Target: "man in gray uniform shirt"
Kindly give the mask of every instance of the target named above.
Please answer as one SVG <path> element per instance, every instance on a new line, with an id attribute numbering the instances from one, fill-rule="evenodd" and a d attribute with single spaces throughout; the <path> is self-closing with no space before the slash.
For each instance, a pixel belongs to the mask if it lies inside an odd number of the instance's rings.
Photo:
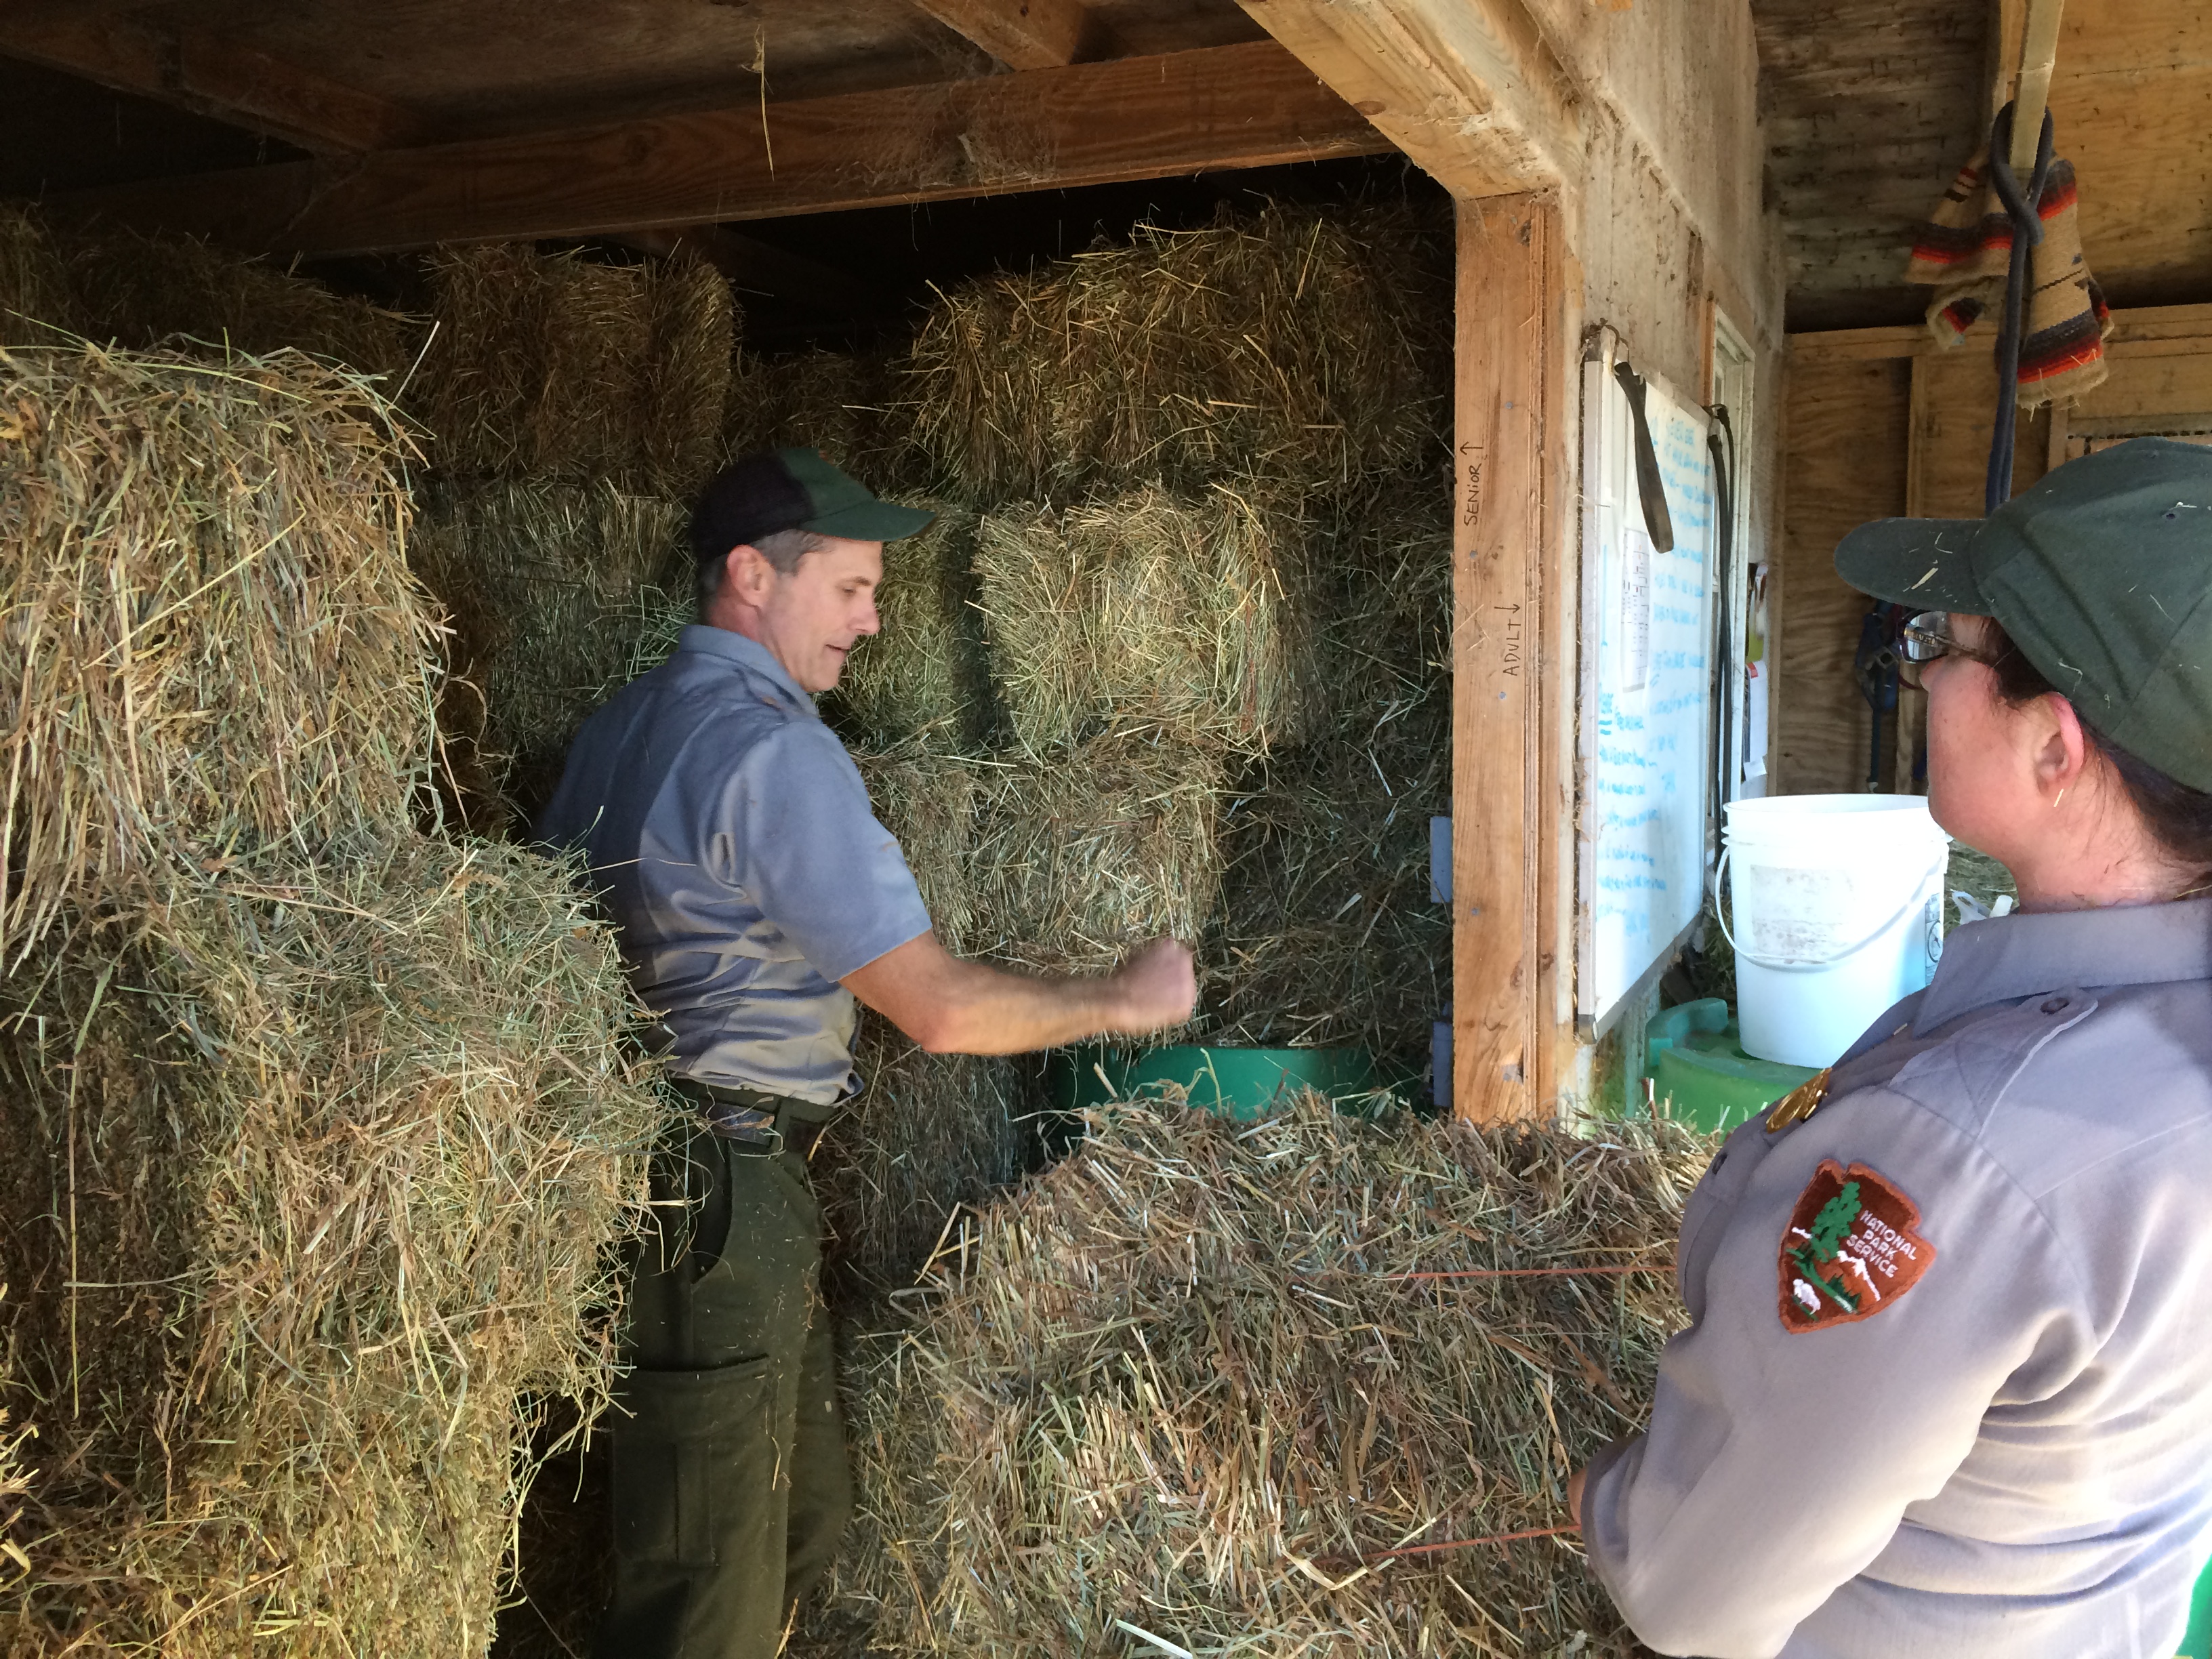
<path id="1" fill-rule="evenodd" d="M 1947 830 L 2006 863 L 2019 883 L 2021 913 L 1957 930 L 1929 988 L 1887 1014 L 1823 1081 L 1734 1133 L 1686 1210 L 1675 1271 L 1692 1322 L 1665 1350 L 1649 1431 L 1606 1450 L 1570 1487 L 1592 1563 L 1639 1637 L 1664 1653 L 1723 1659 L 2171 1659 L 2212 1536 L 2212 452 L 2142 439 L 2067 465 L 1984 521 L 1881 521 L 1851 533 L 1836 556 L 1848 581 L 1917 609 L 1903 637 L 1929 690 L 1929 806 Z"/>
<path id="2" fill-rule="evenodd" d="M 850 1502 L 830 1332 L 818 1304 L 819 1219 L 805 1157 L 831 1110 L 859 1085 L 851 1054 L 856 996 L 933 1053 L 1006 1054 L 1180 1023 L 1195 998 L 1190 952 L 1174 940 L 1156 940 L 1103 980 L 1053 980 L 1009 974 L 954 958 L 940 946 L 896 842 L 873 817 L 858 769 L 814 710 L 859 640 L 875 633 L 884 543 L 925 529 L 931 514 L 881 501 L 810 449 L 786 449 L 740 460 L 708 487 L 693 516 L 702 622 L 686 628 L 671 660 L 627 686 L 584 724 L 537 830 L 543 842 L 586 849 L 641 996 L 673 1032 L 672 1074 L 699 1110 L 696 1126 L 655 1163 L 657 1237 L 634 1268 L 614 1446 L 615 1588 L 594 1648 L 605 1659 L 770 1659 L 793 1608 L 831 1563 Z"/>

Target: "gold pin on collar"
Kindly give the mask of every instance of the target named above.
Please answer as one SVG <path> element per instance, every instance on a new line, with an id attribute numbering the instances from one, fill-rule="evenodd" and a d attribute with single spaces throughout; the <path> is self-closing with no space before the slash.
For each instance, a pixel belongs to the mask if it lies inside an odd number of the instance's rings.
<path id="1" fill-rule="evenodd" d="M 1809 1118 L 1826 1098 L 1832 1072 L 1825 1069 L 1778 1101 L 1771 1110 L 1765 1121 L 1765 1132 L 1773 1133 L 1792 1127 Z"/>

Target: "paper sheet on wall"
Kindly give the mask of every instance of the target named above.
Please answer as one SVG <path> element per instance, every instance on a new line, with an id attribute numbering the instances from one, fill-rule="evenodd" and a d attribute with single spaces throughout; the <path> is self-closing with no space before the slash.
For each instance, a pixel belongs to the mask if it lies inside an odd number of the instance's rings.
<path id="1" fill-rule="evenodd" d="M 1704 411 L 1652 381 L 1645 406 L 1676 538 L 1670 552 L 1656 548 L 1645 526 L 1635 482 L 1633 422 L 1608 361 L 1591 362 L 1584 386 L 1584 693 L 1580 737 L 1582 799 L 1577 1014 L 1600 1024 L 1698 916 L 1704 902 L 1710 793 L 1713 593 L 1711 492 Z"/>

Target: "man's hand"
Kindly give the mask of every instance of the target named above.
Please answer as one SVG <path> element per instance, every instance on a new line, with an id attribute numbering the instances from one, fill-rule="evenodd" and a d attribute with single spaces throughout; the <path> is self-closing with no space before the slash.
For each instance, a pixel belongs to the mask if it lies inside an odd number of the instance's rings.
<path id="1" fill-rule="evenodd" d="M 1182 1024 L 1190 1018 L 1195 1001 L 1194 960 L 1191 950 L 1172 938 L 1164 937 L 1153 940 L 1127 959 L 1110 980 L 1123 1004 L 1111 1029 L 1122 1033 L 1139 1035 Z"/>
<path id="2" fill-rule="evenodd" d="M 1188 1019 L 1195 1002 L 1194 969 L 1190 951 L 1171 939 L 1158 939 L 1138 951 L 1111 975 L 1085 979 L 1042 978 L 1009 972 L 952 957 L 930 933 L 907 942 L 845 977 L 842 982 L 860 1001 L 887 1018 L 931 1053 L 1006 1054 L 1049 1048 L 1105 1033 L 1144 1033 Z"/>

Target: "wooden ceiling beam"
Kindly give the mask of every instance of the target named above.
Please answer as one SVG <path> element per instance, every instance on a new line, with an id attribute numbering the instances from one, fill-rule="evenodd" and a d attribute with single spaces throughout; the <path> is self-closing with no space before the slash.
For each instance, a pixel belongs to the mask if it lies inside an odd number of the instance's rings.
<path id="1" fill-rule="evenodd" d="M 917 8 L 1012 69 L 1024 70 L 1055 68 L 1104 56 L 1105 31 L 1102 21 L 1079 0 L 914 0 Z"/>
<path id="2" fill-rule="evenodd" d="M 1535 189 L 1576 192 L 1585 141 L 1573 82 L 1521 0 L 1237 0 L 1243 9 L 1461 200 Z"/>
<path id="3" fill-rule="evenodd" d="M 1090 185 L 1389 151 L 1389 142 L 1279 46 L 1261 41 L 1152 57 L 642 120 L 575 131 L 388 151 L 338 162 L 291 163 L 57 195 L 50 211 L 105 214 L 128 224 L 203 234 L 259 252 L 318 254 L 367 253 L 459 241 L 609 235 L 669 225 L 725 222 Z"/>
<path id="4" fill-rule="evenodd" d="M 192 29 L 169 30 L 125 15 L 90 10 L 78 15 L 51 4 L 0 8 L 0 53 L 246 128 L 320 154 L 353 153 L 422 141 L 425 130 L 417 117 L 398 104 L 228 40 Z"/>

